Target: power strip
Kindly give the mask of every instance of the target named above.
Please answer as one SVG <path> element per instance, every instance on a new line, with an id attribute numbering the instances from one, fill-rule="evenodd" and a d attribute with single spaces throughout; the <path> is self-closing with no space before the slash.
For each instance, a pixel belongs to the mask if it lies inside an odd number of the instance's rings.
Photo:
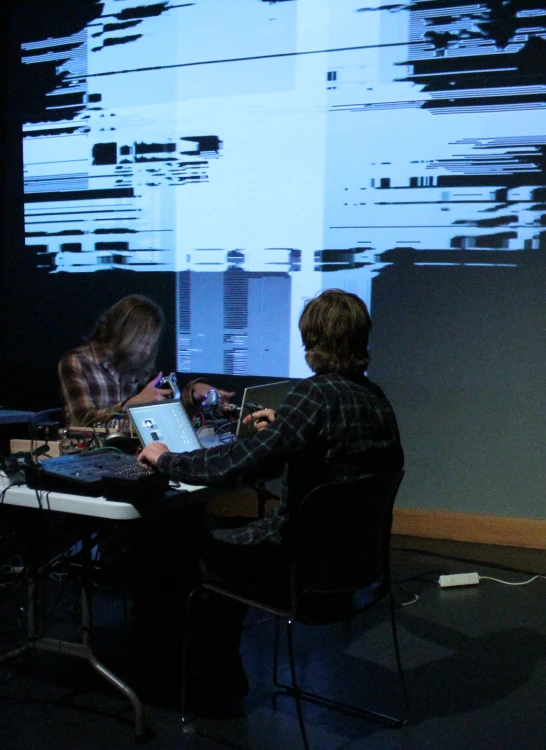
<path id="1" fill-rule="evenodd" d="M 475 572 L 470 573 L 445 575 L 441 575 L 438 580 L 440 587 L 450 587 L 457 586 L 474 585 L 479 583 L 479 575 Z"/>

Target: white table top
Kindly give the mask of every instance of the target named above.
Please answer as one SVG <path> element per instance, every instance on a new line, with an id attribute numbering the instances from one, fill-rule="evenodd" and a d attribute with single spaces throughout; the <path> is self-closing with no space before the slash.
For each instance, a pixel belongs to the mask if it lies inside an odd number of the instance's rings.
<path id="1" fill-rule="evenodd" d="M 142 517 L 137 509 L 130 503 L 109 500 L 103 497 L 96 497 L 43 490 L 30 489 L 24 482 L 24 476 L 20 473 L 8 478 L 4 473 L 0 472 L 0 504 L 48 510 L 116 520 L 130 520 Z M 193 492 L 204 489 L 202 486 L 195 486 L 173 483 L 173 489 Z"/>

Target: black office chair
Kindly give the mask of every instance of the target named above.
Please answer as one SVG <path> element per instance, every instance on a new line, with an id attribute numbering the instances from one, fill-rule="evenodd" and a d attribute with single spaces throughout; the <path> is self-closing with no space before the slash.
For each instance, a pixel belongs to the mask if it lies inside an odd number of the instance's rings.
<path id="1" fill-rule="evenodd" d="M 58 407 L 51 408 L 32 413 L 30 417 L 30 422 L 34 425 L 45 425 L 47 426 L 62 423 L 62 409 Z"/>
<path id="2" fill-rule="evenodd" d="M 29 429 L 31 440 L 35 441 L 38 439 L 45 440 L 47 444 L 49 439 L 56 439 L 58 430 L 63 424 L 63 416 L 61 408 L 51 408 L 41 411 L 32 413 L 29 419 Z"/>
<path id="3" fill-rule="evenodd" d="M 290 543 L 293 554 L 287 589 L 286 607 L 269 601 L 264 590 L 264 599 L 246 596 L 237 583 L 203 583 L 198 591 L 211 592 L 231 598 L 276 616 L 273 680 L 276 687 L 294 697 L 304 747 L 309 748 L 301 704 L 302 698 L 344 712 L 380 721 L 392 726 L 401 726 L 408 721 L 410 709 L 400 657 L 390 576 L 390 541 L 393 505 L 404 472 L 387 475 L 371 476 L 359 480 L 318 486 L 305 497 L 297 514 L 292 518 Z M 297 682 L 292 623 L 323 624 L 345 621 L 388 598 L 392 635 L 404 706 L 403 716 L 395 716 L 346 704 L 301 688 Z M 291 684 L 283 684 L 278 678 L 280 619 L 286 622 L 287 639 Z M 182 719 L 187 720 L 185 690 L 186 664 L 183 660 Z"/>

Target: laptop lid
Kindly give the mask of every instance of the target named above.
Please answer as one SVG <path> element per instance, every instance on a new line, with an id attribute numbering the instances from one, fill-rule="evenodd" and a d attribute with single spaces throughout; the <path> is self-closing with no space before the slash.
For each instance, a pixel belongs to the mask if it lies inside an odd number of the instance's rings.
<path id="1" fill-rule="evenodd" d="M 243 424 L 243 419 L 249 414 L 260 409 L 265 408 L 272 409 L 276 411 L 284 400 L 293 385 L 293 381 L 286 380 L 257 386 L 247 387 L 244 392 L 237 428 L 236 434 L 238 438 L 250 436 L 256 432 L 252 423 L 248 424 Z"/>
<path id="2" fill-rule="evenodd" d="M 171 452 L 188 452 L 202 447 L 198 439 L 191 422 L 180 400 L 169 399 L 163 401 L 131 405 L 126 406 L 133 425 L 143 446 L 145 446 L 154 441 L 164 442 Z"/>

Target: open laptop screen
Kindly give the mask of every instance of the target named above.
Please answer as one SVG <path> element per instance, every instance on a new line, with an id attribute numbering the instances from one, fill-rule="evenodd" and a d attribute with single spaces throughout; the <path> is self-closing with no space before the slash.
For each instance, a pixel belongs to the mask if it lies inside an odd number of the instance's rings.
<path id="1" fill-rule="evenodd" d="M 167 400 L 163 401 L 132 405 L 128 405 L 127 410 L 143 447 L 154 441 L 164 442 L 171 452 L 186 452 L 201 448 L 201 445 L 194 430 L 191 422 L 184 408 L 179 400 Z"/>
<path id="2" fill-rule="evenodd" d="M 246 388 L 244 392 L 236 434 L 238 438 L 255 434 L 255 430 L 253 424 L 243 424 L 244 417 L 253 412 L 263 408 L 277 410 L 289 391 L 294 384 L 293 381 L 285 380 Z"/>

